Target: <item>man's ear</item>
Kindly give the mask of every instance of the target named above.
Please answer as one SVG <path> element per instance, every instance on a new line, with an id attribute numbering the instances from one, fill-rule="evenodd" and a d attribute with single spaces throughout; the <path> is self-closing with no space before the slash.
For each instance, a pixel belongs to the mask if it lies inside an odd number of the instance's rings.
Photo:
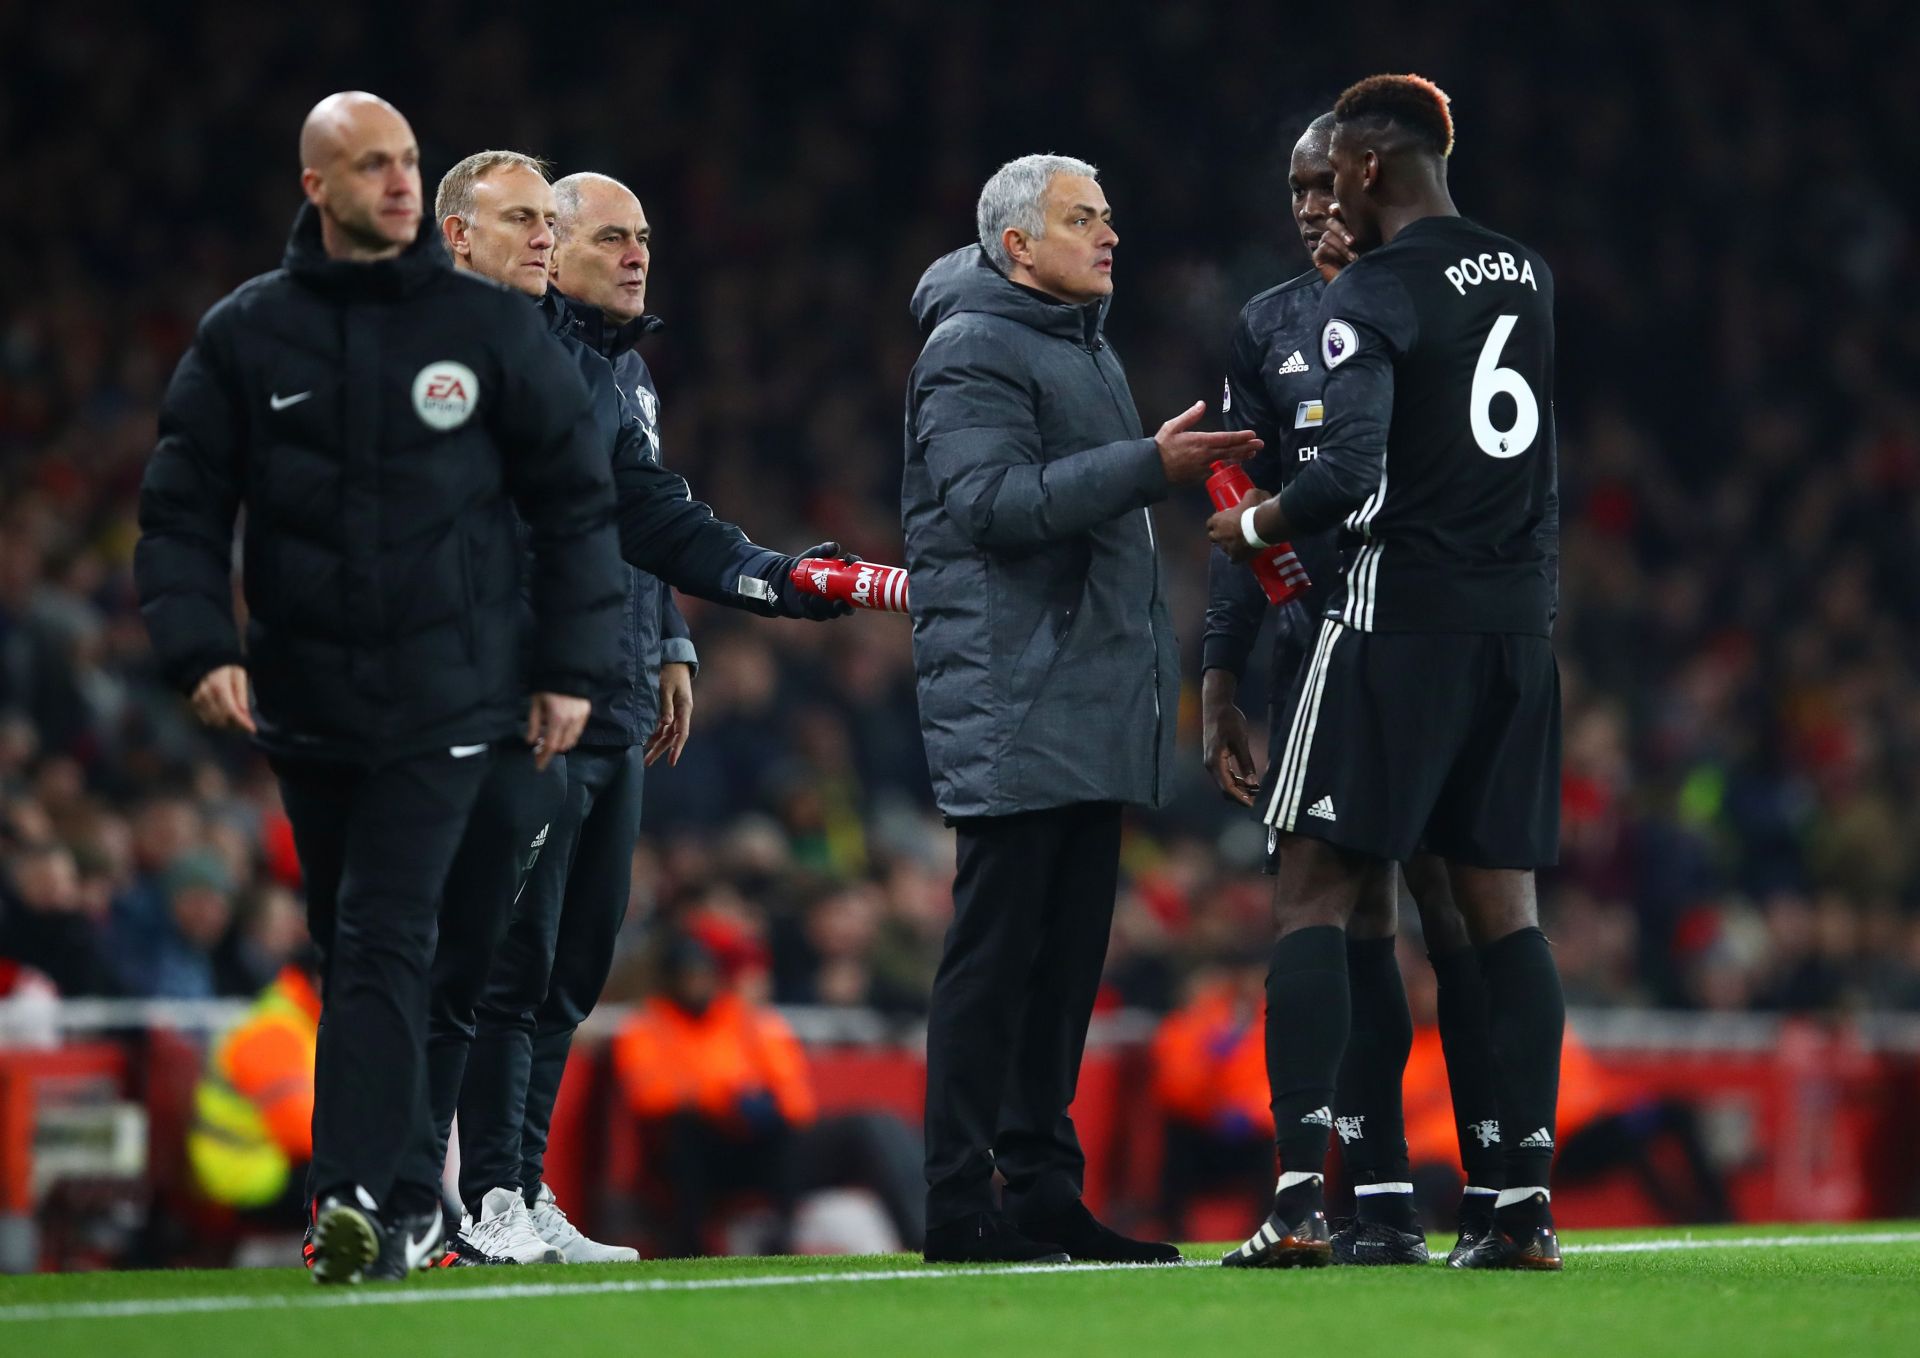
<path id="1" fill-rule="evenodd" d="M 441 227 L 444 239 L 450 253 L 457 258 L 470 259 L 471 253 L 470 235 L 467 225 L 461 217 L 456 215 L 449 215 L 442 220 Z"/>
<path id="2" fill-rule="evenodd" d="M 1031 268 L 1033 263 L 1033 251 L 1028 237 L 1025 232 L 1015 227 L 1006 227 L 1002 234 L 1002 245 L 1008 256 L 1015 262 L 1025 267 Z"/>
<path id="3" fill-rule="evenodd" d="M 324 201 L 324 179 L 318 171 L 310 168 L 303 168 L 300 179 L 301 187 L 306 199 L 316 207 L 320 207 Z"/>

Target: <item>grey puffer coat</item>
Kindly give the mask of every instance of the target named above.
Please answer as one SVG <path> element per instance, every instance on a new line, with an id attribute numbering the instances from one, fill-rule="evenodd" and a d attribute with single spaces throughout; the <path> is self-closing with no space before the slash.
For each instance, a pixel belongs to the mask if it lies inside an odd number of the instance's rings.
<path id="1" fill-rule="evenodd" d="M 1154 441 L 1143 434 L 1121 362 L 1101 333 L 1108 302 L 1074 307 L 1005 279 L 976 245 L 947 255 L 928 268 L 913 296 L 912 311 L 926 339 L 910 380 L 906 403 L 903 511 L 921 722 L 938 806 L 950 818 L 1006 815 L 1095 800 L 1157 805 L 1166 797 L 1178 708 L 1178 653 L 1147 507 L 1169 490 Z"/>

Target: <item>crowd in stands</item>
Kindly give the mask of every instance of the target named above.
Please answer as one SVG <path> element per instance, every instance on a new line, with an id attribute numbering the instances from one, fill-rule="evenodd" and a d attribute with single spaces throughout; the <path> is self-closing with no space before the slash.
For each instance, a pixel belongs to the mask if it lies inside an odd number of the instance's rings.
<path id="1" fill-rule="evenodd" d="M 1790 1011 L 1920 1007 L 1920 370 L 1915 226 L 1898 187 L 1920 141 L 1920 104 L 1883 73 L 1920 61 L 1920 33 L 1897 2 L 1861 3 L 1844 26 L 1807 0 L 1748 7 L 1503 5 L 1497 25 L 1398 0 L 1368 8 L 1367 30 L 1299 31 L 1324 17 L 1271 6 L 1149 6 L 1127 25 L 1085 0 L 1024 9 L 1016 43 L 991 7 L 769 4 L 751 25 L 652 7 L 631 17 L 614 72 L 602 33 L 452 7 L 330 4 L 286 25 L 276 11 L 80 3 L 0 12 L 10 74 L 0 95 L 0 135 L 40 205 L 28 268 L 9 269 L 0 321 L 0 956 L 71 996 L 253 996 L 302 946 L 299 869 L 270 774 L 240 743 L 206 735 L 155 675 L 129 581 L 137 492 L 160 391 L 201 310 L 277 257 L 297 200 L 294 130 L 314 98 L 342 85 L 379 89 L 414 119 L 429 179 L 480 145 L 509 145 L 633 183 L 657 231 L 650 304 L 668 325 L 644 350 L 662 389 L 665 458 L 726 516 L 785 550 L 831 535 L 876 559 L 899 560 L 900 393 L 917 344 L 905 303 L 924 264 L 970 236 L 977 185 L 1012 154 L 1057 149 L 1099 163 L 1121 235 L 1112 327 L 1149 426 L 1219 386 L 1220 358 L 1239 301 L 1300 269 L 1279 170 L 1295 130 L 1350 79 L 1377 69 L 1419 69 L 1450 89 L 1460 136 L 1453 185 L 1464 210 L 1538 247 L 1558 274 L 1563 596 L 1557 636 L 1566 696 L 1565 862 L 1543 885 L 1545 921 L 1575 1005 Z M 610 999 L 642 999 L 661 963 L 650 939 L 690 936 L 779 1004 L 868 1007 L 909 1021 L 922 1010 L 950 904 L 951 838 L 930 810 L 905 619 L 866 613 L 822 628 L 744 619 L 687 603 L 701 657 L 692 740 L 678 768 L 652 770 L 627 940 Z M 1175 498 L 1157 512 L 1190 678 L 1173 805 L 1131 821 L 1109 973 L 1110 1004 L 1170 1011 L 1266 934 L 1261 832 L 1217 795 L 1200 767 L 1196 685 L 1206 560 L 1199 499 Z"/>

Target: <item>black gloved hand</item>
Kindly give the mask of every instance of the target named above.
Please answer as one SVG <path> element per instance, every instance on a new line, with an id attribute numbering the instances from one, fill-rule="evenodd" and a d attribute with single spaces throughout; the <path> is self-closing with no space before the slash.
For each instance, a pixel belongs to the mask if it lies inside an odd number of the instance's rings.
<path id="1" fill-rule="evenodd" d="M 848 615 L 853 611 L 850 604 L 834 601 L 795 586 L 789 575 L 796 561 L 803 558 L 835 559 L 850 563 L 863 560 L 859 554 L 844 550 L 837 541 L 828 541 L 811 546 L 796 557 L 781 557 L 773 578 L 768 581 L 773 593 L 773 603 L 778 616 L 815 621 L 823 621 Z"/>

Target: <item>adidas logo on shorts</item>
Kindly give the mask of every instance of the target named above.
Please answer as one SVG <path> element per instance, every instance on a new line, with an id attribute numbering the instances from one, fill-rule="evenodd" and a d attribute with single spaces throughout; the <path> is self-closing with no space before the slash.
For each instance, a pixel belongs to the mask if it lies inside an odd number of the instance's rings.
<path id="1" fill-rule="evenodd" d="M 1331 1128 L 1333 1124 L 1333 1117 L 1330 1107 L 1323 1106 L 1302 1116 L 1299 1123 Z"/>
<path id="2" fill-rule="evenodd" d="M 1333 822 L 1337 820 L 1331 797 L 1327 795 L 1318 800 L 1308 808 L 1307 815 L 1320 818 Z"/>
<path id="3" fill-rule="evenodd" d="M 1287 375 L 1308 372 L 1308 365 L 1299 350 L 1295 350 L 1277 369 L 1278 375 Z"/>
<path id="4" fill-rule="evenodd" d="M 1546 1128 L 1542 1127 L 1523 1138 L 1519 1143 L 1519 1148 L 1544 1149 L 1552 1149 L 1555 1144 L 1552 1134 Z"/>

